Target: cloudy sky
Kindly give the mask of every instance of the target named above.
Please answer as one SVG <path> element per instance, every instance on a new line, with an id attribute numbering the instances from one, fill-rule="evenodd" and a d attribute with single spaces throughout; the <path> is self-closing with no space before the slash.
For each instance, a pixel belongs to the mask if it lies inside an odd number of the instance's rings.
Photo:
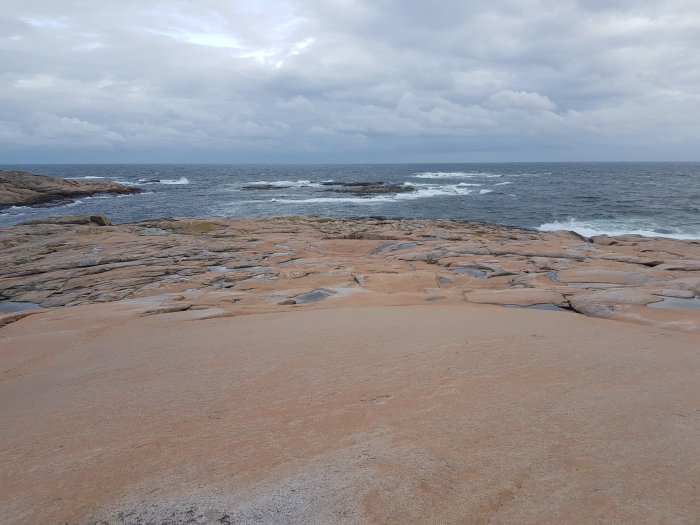
<path id="1" fill-rule="evenodd" d="M 3 0 L 0 22 L 0 162 L 423 162 L 581 160 L 700 160 L 700 1 L 691 0 L 168 0 Z"/>

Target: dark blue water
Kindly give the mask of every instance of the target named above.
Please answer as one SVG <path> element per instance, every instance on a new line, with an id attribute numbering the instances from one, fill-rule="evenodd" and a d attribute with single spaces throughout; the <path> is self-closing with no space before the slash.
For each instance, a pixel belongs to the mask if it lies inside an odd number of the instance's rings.
<path id="1" fill-rule="evenodd" d="M 116 223 L 168 216 L 258 216 L 288 214 L 310 214 L 324 216 L 372 216 L 458 219 L 483 221 L 537 229 L 570 229 L 586 235 L 634 233 L 700 239 L 700 163 L 489 163 L 484 164 L 294 165 L 3 165 L 1 169 L 20 170 L 54 176 L 81 179 L 97 177 L 138 186 L 146 193 L 130 196 L 102 196 L 85 198 L 53 208 L 11 208 L 0 211 L 0 227 L 41 216 L 86 213 L 105 213 Z M 360 196 L 327 192 L 326 181 L 347 182 L 380 182 L 414 186 L 415 192 L 386 195 Z M 273 190 L 244 190 L 244 185 L 261 183 L 287 187 Z"/>

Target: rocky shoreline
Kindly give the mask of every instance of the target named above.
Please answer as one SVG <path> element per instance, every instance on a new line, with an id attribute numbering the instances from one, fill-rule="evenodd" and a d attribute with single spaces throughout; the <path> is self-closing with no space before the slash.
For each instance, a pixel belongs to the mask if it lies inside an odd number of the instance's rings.
<path id="1" fill-rule="evenodd" d="M 227 315 L 290 308 L 302 303 L 319 302 L 320 307 L 351 302 L 373 304 L 472 303 L 572 310 L 590 316 L 621 320 L 690 332 L 700 332 L 700 242 L 635 236 L 585 238 L 570 231 L 540 232 L 490 224 L 441 220 L 365 218 L 327 218 L 300 216 L 235 219 L 168 218 L 113 226 L 105 216 L 77 216 L 41 220 L 0 230 L 0 299 L 34 303 L 45 308 L 164 296 L 165 308 L 194 308 L 196 303 L 182 298 L 189 294 L 205 294 Z M 10 321 L 6 314 L 0 323 Z"/>
<path id="2" fill-rule="evenodd" d="M 546 233 L 490 224 L 439 220 L 291 216 L 237 219 L 172 218 L 113 225 L 105 216 L 75 216 L 41 220 L 0 230 L 0 308 L 15 309 L 0 315 L 0 400 L 0 520 L 3 524 L 56 523 L 73 525 L 242 524 L 500 523 L 509 525 L 613 522 L 626 524 L 693 523 L 700 514 L 699 351 L 700 243 L 634 236 L 585 238 L 568 231 Z"/>
<path id="3" fill-rule="evenodd" d="M 76 180 L 59 178 L 33 174 L 19 171 L 8 171 L 0 170 L 0 209 L 12 206 L 29 206 L 46 205 L 65 202 L 76 197 L 89 196 L 99 194 L 128 194 L 141 193 L 141 189 L 109 181 L 91 180 Z"/>

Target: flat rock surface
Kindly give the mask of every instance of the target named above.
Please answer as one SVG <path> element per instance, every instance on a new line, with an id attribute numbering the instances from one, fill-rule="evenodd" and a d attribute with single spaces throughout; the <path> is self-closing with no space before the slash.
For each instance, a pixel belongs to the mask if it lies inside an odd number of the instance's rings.
<path id="1" fill-rule="evenodd" d="M 143 316 L 150 303 L 179 301 L 174 297 L 55 309 L 23 319 L 3 328 L 0 428 L 0 518 L 5 525 L 37 523 L 96 524 L 272 523 L 276 524 L 449 523 L 557 524 L 568 523 L 695 523 L 700 512 L 700 388 L 698 336 L 563 313 L 462 304 L 312 309 L 223 317 L 192 309 Z"/>
<path id="2" fill-rule="evenodd" d="M 79 196 L 86 196 L 101 193 L 113 193 L 122 194 L 139 193 L 140 189 L 109 181 L 63 179 L 17 171 L 8 171 L 0 170 L 0 208 L 11 206 L 29 206 Z"/>

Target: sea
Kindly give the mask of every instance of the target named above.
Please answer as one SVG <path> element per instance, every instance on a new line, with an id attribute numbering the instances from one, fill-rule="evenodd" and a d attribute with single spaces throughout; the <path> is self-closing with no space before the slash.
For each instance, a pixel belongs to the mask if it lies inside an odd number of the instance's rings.
<path id="1" fill-rule="evenodd" d="M 700 240 L 700 162 L 574 163 L 373 164 L 326 165 L 84 164 L 4 165 L 0 168 L 81 180 L 109 180 L 139 187 L 144 190 L 141 194 L 123 196 L 99 195 L 61 202 L 49 207 L 12 207 L 0 210 L 0 228 L 44 216 L 75 214 L 107 214 L 114 224 L 164 217 L 235 217 L 303 214 L 330 217 L 438 218 L 490 222 L 544 231 L 564 229 L 577 232 L 585 236 L 633 234 Z M 365 195 L 331 192 L 331 183 L 371 182 L 412 187 L 413 192 Z M 245 189 L 250 185 L 272 185 L 273 189 Z"/>

